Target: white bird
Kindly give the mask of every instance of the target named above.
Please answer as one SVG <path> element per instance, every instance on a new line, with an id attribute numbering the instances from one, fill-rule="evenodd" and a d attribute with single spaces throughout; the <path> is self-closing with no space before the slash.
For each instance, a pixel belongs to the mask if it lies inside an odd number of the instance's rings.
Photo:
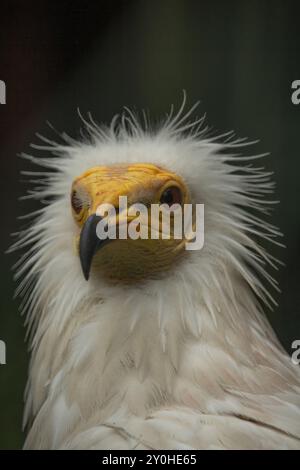
<path id="1" fill-rule="evenodd" d="M 277 267 L 276 260 L 260 245 L 260 241 L 273 242 L 280 232 L 262 218 L 270 206 L 268 198 L 273 186 L 269 173 L 252 165 L 254 158 L 234 155 L 246 142 L 227 137 L 222 140 L 210 138 L 201 126 L 204 119 L 189 122 L 192 109 L 184 115 L 184 102 L 177 115 L 172 111 L 156 130 L 142 123 L 128 110 L 107 127 L 97 125 L 90 116 L 84 124 L 90 136 L 79 143 L 64 134 L 61 145 L 45 139 L 42 145 L 34 147 L 52 154 L 45 157 L 26 157 L 48 171 L 35 173 L 40 185 L 28 195 L 41 201 L 51 200 L 36 213 L 32 225 L 20 233 L 14 248 L 26 249 L 17 266 L 18 294 L 23 296 L 22 308 L 26 313 L 30 339 L 31 358 L 24 419 L 28 431 L 25 449 L 300 449 L 300 371 L 280 345 L 262 309 L 274 301 L 265 283 L 277 286 L 266 267 Z M 175 185 L 175 198 L 205 205 L 204 247 L 200 250 L 185 251 L 185 240 L 113 240 L 96 250 L 95 237 L 87 223 L 94 220 L 96 208 L 101 203 L 117 204 L 117 197 L 125 194 L 132 203 L 163 201 L 168 188 L 168 202 L 172 201 Z"/>

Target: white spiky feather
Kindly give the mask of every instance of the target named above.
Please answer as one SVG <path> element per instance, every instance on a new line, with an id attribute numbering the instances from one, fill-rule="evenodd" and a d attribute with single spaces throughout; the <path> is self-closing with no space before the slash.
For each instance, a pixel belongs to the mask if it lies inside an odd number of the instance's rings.
<path id="1" fill-rule="evenodd" d="M 201 129 L 204 120 L 188 122 L 192 110 L 183 115 L 184 102 L 176 116 L 172 111 L 156 130 L 151 130 L 149 124 L 141 125 L 128 109 L 121 118 L 114 118 L 110 127 L 98 126 L 91 118 L 84 122 L 90 138 L 78 142 L 63 134 L 63 142 L 59 144 L 43 138 L 43 144 L 34 148 L 51 153 L 46 157 L 27 157 L 34 163 L 47 168 L 45 172 L 29 173 L 37 178 L 38 185 L 28 196 L 42 201 L 52 199 L 36 213 L 33 224 L 21 233 L 13 248 L 22 248 L 26 252 L 17 264 L 18 294 L 23 297 L 22 308 L 27 316 L 31 357 L 24 421 L 29 430 L 24 448 L 97 449 L 251 449 L 300 448 L 300 373 L 280 345 L 263 313 L 262 305 L 270 305 L 274 302 L 266 283 L 276 288 L 276 283 L 267 271 L 268 265 L 275 269 L 278 262 L 260 245 L 260 241 L 275 242 L 279 231 L 263 219 L 270 206 L 268 196 L 273 187 L 269 173 L 252 165 L 256 158 L 234 155 L 246 143 L 227 134 L 222 141 L 207 136 L 207 128 Z M 91 277 L 89 282 L 84 281 L 78 257 L 73 248 L 74 224 L 70 208 L 70 190 L 73 179 L 93 166 L 134 162 L 146 162 L 160 165 L 182 176 L 189 188 L 194 202 L 205 204 L 205 241 L 203 250 L 192 252 L 168 274 L 135 286 L 112 286 Z"/>

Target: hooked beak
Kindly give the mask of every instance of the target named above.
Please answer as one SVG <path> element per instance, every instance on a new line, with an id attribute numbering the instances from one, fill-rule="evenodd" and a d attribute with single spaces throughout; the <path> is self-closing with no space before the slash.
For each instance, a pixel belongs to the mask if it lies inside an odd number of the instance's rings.
<path id="1" fill-rule="evenodd" d="M 82 228 L 80 236 L 79 245 L 79 255 L 83 274 L 86 280 L 88 280 L 90 272 L 92 261 L 95 254 L 103 245 L 111 241 L 109 238 L 101 240 L 97 235 L 96 229 L 98 223 L 102 218 L 94 213 L 93 215 L 89 216 Z"/>

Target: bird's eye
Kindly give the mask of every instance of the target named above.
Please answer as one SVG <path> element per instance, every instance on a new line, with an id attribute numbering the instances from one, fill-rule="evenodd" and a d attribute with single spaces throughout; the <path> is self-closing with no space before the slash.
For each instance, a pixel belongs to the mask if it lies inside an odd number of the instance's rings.
<path id="1" fill-rule="evenodd" d="M 71 196 L 71 204 L 73 209 L 76 214 L 78 214 L 81 212 L 82 208 L 82 202 L 78 196 L 76 191 L 72 191 Z"/>
<path id="2" fill-rule="evenodd" d="M 163 191 L 163 192 L 160 198 L 160 203 L 163 204 L 168 204 L 166 205 L 171 206 L 174 204 L 181 204 L 182 202 L 182 194 L 180 189 L 176 186 L 172 186 Z"/>

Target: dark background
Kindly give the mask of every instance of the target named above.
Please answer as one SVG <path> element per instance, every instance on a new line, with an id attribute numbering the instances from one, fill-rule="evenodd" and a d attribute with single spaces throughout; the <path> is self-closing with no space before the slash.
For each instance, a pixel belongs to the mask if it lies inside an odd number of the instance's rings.
<path id="1" fill-rule="evenodd" d="M 61 1 L 57 4 L 49 0 L 34 3 L 30 1 L 0 3 L 0 79 L 7 83 L 7 105 L 0 105 L 0 176 L 1 206 L 0 239 L 1 253 L 0 338 L 7 344 L 7 365 L 0 366 L 0 448 L 20 448 L 24 439 L 21 432 L 22 400 L 26 377 L 27 359 L 24 331 L 17 304 L 13 299 L 14 284 L 10 268 L 19 255 L 3 255 L 10 243 L 10 233 L 16 231 L 21 224 L 15 218 L 35 207 L 32 203 L 17 201 L 26 188 L 18 173 L 29 165 L 16 156 L 22 151 L 30 152 L 29 143 L 36 140 L 35 131 L 53 137 L 46 125 L 47 119 L 59 130 L 78 137 L 81 124 L 76 111 L 79 106 L 83 114 L 91 111 L 98 122 L 107 122 L 125 106 L 149 110 L 155 120 L 168 111 L 172 103 L 179 105 L 182 99 L 182 89 L 187 90 L 189 104 L 201 99 L 199 113 L 207 112 L 208 123 L 222 132 L 234 129 L 239 136 L 262 139 L 253 150 L 258 153 L 270 151 L 272 155 L 265 160 L 267 168 L 275 171 L 278 197 L 281 201 L 274 214 L 274 221 L 284 231 L 287 248 L 279 253 L 286 266 L 277 275 L 283 293 L 278 296 L 279 308 L 267 315 L 287 350 L 291 354 L 291 341 L 300 338 L 299 233 L 300 107 L 291 103 L 291 82 L 300 78 L 300 37 L 299 2 L 285 1 L 232 1 L 146 0 L 89 2 L 79 1 Z"/>

